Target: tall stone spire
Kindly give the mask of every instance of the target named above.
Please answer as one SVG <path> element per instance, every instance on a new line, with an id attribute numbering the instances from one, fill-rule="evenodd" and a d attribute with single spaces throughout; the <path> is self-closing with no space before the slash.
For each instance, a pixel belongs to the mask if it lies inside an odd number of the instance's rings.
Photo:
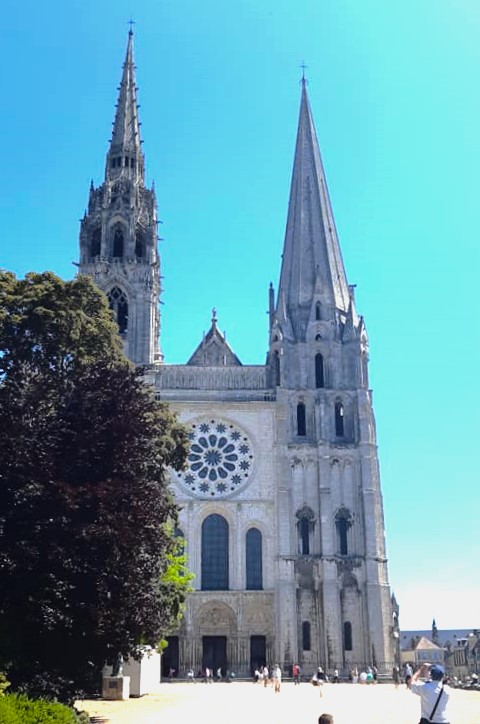
<path id="1" fill-rule="evenodd" d="M 349 291 L 336 230 L 317 138 L 307 93 L 306 80 L 302 78 L 301 102 L 283 256 L 277 306 L 277 318 L 291 325 L 295 339 L 304 340 L 306 328 L 314 301 L 320 301 L 324 308 L 330 308 L 333 317 L 335 309 L 347 312 L 349 304 Z"/>
<path id="2" fill-rule="evenodd" d="M 145 187 L 143 154 L 141 148 L 133 55 L 133 34 L 130 30 L 120 86 L 111 142 L 107 153 L 104 183 L 97 188 L 92 183 L 89 194 L 88 211 L 81 223 L 79 272 L 90 275 L 107 296 L 123 339 L 125 352 L 135 364 L 149 365 L 162 360 L 159 345 L 160 323 L 159 305 L 160 289 L 160 260 L 157 248 L 157 212 L 155 192 Z"/>
<path id="3" fill-rule="evenodd" d="M 122 175 L 138 175 L 142 181 L 144 177 L 144 161 L 141 148 L 140 125 L 138 118 L 137 90 L 135 76 L 135 67 L 133 57 L 133 31 L 130 30 L 120 86 L 112 135 L 106 163 L 106 180 Z"/>

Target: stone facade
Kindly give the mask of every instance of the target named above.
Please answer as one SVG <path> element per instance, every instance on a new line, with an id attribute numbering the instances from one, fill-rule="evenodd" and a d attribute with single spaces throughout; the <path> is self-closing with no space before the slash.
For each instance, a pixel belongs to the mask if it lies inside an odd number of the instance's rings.
<path id="1" fill-rule="evenodd" d="M 154 386 L 158 398 L 169 402 L 190 429 L 191 442 L 188 469 L 170 477 L 181 510 L 179 527 L 186 541 L 190 567 L 196 576 L 181 628 L 171 636 L 164 663 L 182 673 L 208 666 L 245 674 L 254 666 L 279 661 L 287 668 L 298 661 L 306 674 L 321 664 L 327 669 L 372 665 L 391 674 L 398 634 L 389 588 L 372 394 L 368 386 L 368 339 L 364 322 L 356 312 L 353 288 L 347 283 L 306 88 L 303 81 L 298 132 L 279 291 L 270 288 L 269 349 L 266 365 L 243 366 L 218 330 L 215 310 L 210 329 L 185 365 L 163 365 L 158 348 L 160 291 L 154 192 L 145 190 L 137 120 L 132 42 L 130 34 L 104 185 L 90 191 L 89 209 L 80 229 L 81 272 L 91 274 L 110 299 L 132 361 L 149 365 L 146 381 Z M 123 248 L 115 234 L 121 228 Z"/>

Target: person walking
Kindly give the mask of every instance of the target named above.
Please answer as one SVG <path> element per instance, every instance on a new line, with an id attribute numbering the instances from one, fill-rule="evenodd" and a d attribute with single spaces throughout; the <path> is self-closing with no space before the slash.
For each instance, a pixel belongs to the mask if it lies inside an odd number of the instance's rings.
<path id="1" fill-rule="evenodd" d="M 300 667 L 298 664 L 294 664 L 292 669 L 294 684 L 299 686 L 300 682 Z"/>
<path id="2" fill-rule="evenodd" d="M 425 663 L 412 675 L 410 686 L 412 693 L 419 696 L 421 700 L 421 715 L 420 724 L 449 724 L 448 708 L 450 697 L 450 688 L 444 684 L 445 673 L 443 668 L 437 664 L 432 665 Z"/>
<path id="3" fill-rule="evenodd" d="M 267 666 L 265 663 L 265 665 L 263 668 L 263 679 L 264 687 L 266 688 L 268 684 L 269 678 L 269 671 Z"/>
<path id="4" fill-rule="evenodd" d="M 280 692 L 281 682 L 281 670 L 278 664 L 274 667 L 273 671 L 273 675 L 274 689 L 275 693 L 279 693 Z"/>
<path id="5" fill-rule="evenodd" d="M 326 675 L 321 666 L 319 666 L 316 673 L 312 679 L 312 683 L 319 688 L 319 694 L 321 699 L 323 696 L 323 685 L 326 680 Z"/>

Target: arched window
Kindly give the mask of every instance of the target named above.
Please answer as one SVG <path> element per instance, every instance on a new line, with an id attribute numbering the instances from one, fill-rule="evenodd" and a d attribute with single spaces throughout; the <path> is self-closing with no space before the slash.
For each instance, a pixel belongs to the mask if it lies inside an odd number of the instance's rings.
<path id="1" fill-rule="evenodd" d="M 220 515 L 216 514 L 212 514 L 203 521 L 201 539 L 201 586 L 202 590 L 228 590 L 229 586 L 229 553 L 228 549 L 229 541 L 229 530 L 227 521 Z"/>
<path id="2" fill-rule="evenodd" d="M 344 437 L 344 408 L 343 404 L 338 400 L 335 404 L 335 433 L 337 437 Z"/>
<path id="3" fill-rule="evenodd" d="M 353 648 L 352 643 L 352 624 L 347 620 L 344 624 L 344 651 L 352 651 Z"/>
<path id="4" fill-rule="evenodd" d="M 113 257 L 118 258 L 122 258 L 124 253 L 124 236 L 123 232 L 121 228 L 117 227 L 115 230 L 113 240 Z"/>
<path id="5" fill-rule="evenodd" d="M 280 384 L 280 359 L 279 352 L 275 350 L 273 358 L 274 378 L 274 386 L 279 386 Z"/>
<path id="6" fill-rule="evenodd" d="M 299 522 L 300 547 L 302 555 L 310 555 L 310 522 L 307 517 L 302 517 Z"/>
<path id="7" fill-rule="evenodd" d="M 306 410 L 305 405 L 302 401 L 297 404 L 297 436 L 306 436 Z"/>
<path id="8" fill-rule="evenodd" d="M 318 302 L 316 303 L 315 312 L 315 318 L 317 321 L 321 320 L 321 307 L 320 302 Z"/>
<path id="9" fill-rule="evenodd" d="M 95 228 L 92 233 L 90 245 L 90 253 L 91 257 L 98 257 L 101 253 L 101 228 Z"/>
<path id="10" fill-rule="evenodd" d="M 137 231 L 135 241 L 135 256 L 138 258 L 143 258 L 145 255 L 145 239 L 144 235 L 142 231 Z"/>
<path id="11" fill-rule="evenodd" d="M 351 523 L 350 517 L 348 511 L 342 510 L 337 514 L 336 519 L 337 541 L 337 545 L 340 555 L 348 555 L 348 546 L 347 533 Z"/>
<path id="12" fill-rule="evenodd" d="M 324 380 L 324 363 L 322 354 L 318 353 L 315 357 L 315 379 L 316 389 L 325 387 Z"/>
<path id="13" fill-rule="evenodd" d="M 311 651 L 311 627 L 310 622 L 304 621 L 302 624 L 302 649 L 305 651 Z"/>
<path id="14" fill-rule="evenodd" d="M 114 287 L 108 295 L 109 306 L 113 310 L 119 329 L 120 334 L 122 335 L 126 334 L 128 326 L 128 302 L 125 294 L 120 288 Z"/>
<path id="15" fill-rule="evenodd" d="M 255 528 L 250 528 L 247 533 L 246 538 L 246 590 L 262 590 L 262 536 L 260 531 Z"/>

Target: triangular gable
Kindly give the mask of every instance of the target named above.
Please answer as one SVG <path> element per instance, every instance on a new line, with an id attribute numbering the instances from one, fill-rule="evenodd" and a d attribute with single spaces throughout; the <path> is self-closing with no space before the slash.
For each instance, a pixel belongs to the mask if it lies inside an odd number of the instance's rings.
<path id="1" fill-rule="evenodd" d="M 196 349 L 188 361 L 186 365 L 211 367 L 218 366 L 242 366 L 241 362 L 231 349 L 226 340 L 225 336 L 220 333 L 217 327 L 217 321 L 215 309 L 213 311 L 212 324 L 210 329 Z"/>

